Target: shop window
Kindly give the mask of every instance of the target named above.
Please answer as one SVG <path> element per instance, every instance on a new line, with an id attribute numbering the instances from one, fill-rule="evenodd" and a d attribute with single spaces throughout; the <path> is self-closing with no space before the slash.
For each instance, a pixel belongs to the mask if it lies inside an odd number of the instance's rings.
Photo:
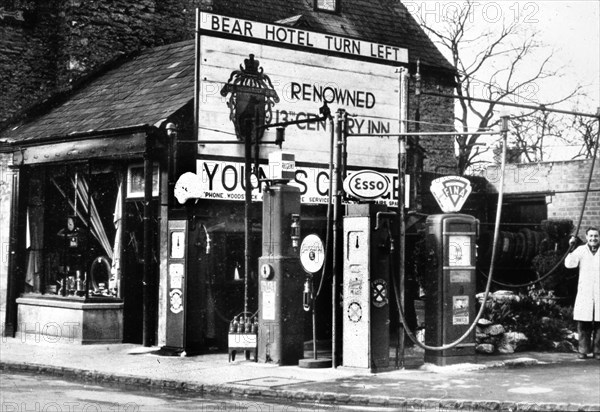
<path id="1" fill-rule="evenodd" d="M 528 226 L 532 229 L 539 229 L 539 225 L 542 221 L 547 219 L 547 207 L 544 195 L 539 196 L 528 194 L 529 195 L 506 196 L 502 213 L 502 221 L 505 226 L 509 227 L 513 225 L 517 227 L 521 227 Z"/>
<path id="2" fill-rule="evenodd" d="M 114 166 L 93 167 L 86 164 L 75 166 L 31 168 L 25 216 L 25 247 L 26 253 L 25 292 L 71 298 L 120 298 L 120 269 L 123 197 L 123 172 Z"/>
<path id="3" fill-rule="evenodd" d="M 136 164 L 128 167 L 127 174 L 127 199 L 140 199 L 144 197 L 145 193 L 145 187 L 144 164 Z M 152 196 L 157 198 L 159 191 L 159 168 L 158 164 L 153 164 L 152 186 Z"/>

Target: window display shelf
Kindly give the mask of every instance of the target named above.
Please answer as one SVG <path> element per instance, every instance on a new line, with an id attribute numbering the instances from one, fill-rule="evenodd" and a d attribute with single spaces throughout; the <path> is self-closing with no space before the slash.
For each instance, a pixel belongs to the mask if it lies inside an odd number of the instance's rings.
<path id="1" fill-rule="evenodd" d="M 89 297 L 73 295 L 69 295 L 65 296 L 54 294 L 47 294 L 35 293 L 24 293 L 21 298 L 34 299 L 44 300 L 59 301 L 69 301 L 85 303 L 121 303 L 124 301 L 121 299 L 116 297 L 106 296 L 94 296 L 90 295 Z"/>
<path id="2" fill-rule="evenodd" d="M 28 294 L 17 299 L 18 326 L 17 333 L 23 339 L 44 340 L 50 342 L 58 342 L 86 344 L 101 343 L 121 343 L 123 339 L 123 302 L 115 298 L 88 298 L 73 296 L 55 296 Z"/>

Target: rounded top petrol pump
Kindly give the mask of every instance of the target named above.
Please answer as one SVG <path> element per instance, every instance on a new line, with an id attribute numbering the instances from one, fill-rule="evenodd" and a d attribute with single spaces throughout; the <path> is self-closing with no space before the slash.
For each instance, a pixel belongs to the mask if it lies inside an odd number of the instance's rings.
<path id="1" fill-rule="evenodd" d="M 475 318 L 476 310 L 475 300 L 476 290 L 475 276 L 476 258 L 476 242 L 479 230 L 479 221 L 472 216 L 458 213 L 471 192 L 471 185 L 467 179 L 456 176 L 444 176 L 433 181 L 430 188 L 440 207 L 446 213 L 427 216 L 426 248 L 428 257 L 425 308 L 425 341 L 428 346 L 443 346 L 460 338 L 469 328 Z M 439 351 L 425 350 L 425 361 L 441 365 L 471 361 L 475 355 L 475 335 L 473 330 L 462 342 L 451 348 Z"/>

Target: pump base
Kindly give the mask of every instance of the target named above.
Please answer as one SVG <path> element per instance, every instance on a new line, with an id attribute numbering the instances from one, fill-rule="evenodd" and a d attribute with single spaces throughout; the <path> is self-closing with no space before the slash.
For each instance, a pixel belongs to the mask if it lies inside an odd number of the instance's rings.
<path id="1" fill-rule="evenodd" d="M 448 356 L 429 356 L 426 354 L 424 359 L 425 363 L 429 363 L 434 364 L 438 366 L 442 366 L 453 365 L 463 363 L 476 363 L 476 359 L 475 355 L 470 355 Z"/>
<path id="2" fill-rule="evenodd" d="M 325 359 L 300 359 L 298 365 L 299 367 L 304 368 L 331 368 L 332 366 L 332 360 L 327 358 L 323 358 Z"/>
<path id="3" fill-rule="evenodd" d="M 158 352 L 159 356 L 176 356 L 183 357 L 187 356 L 187 354 L 184 348 L 167 346 L 162 346 Z"/>

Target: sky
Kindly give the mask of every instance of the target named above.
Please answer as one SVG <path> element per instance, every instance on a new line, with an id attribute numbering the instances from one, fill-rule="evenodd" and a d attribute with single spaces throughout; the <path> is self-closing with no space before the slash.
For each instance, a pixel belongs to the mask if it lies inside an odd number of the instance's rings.
<path id="1" fill-rule="evenodd" d="M 557 90 L 541 90 L 541 97 L 548 95 L 549 100 L 553 95 L 570 90 L 578 83 L 586 85 L 585 89 L 589 96 L 587 100 L 582 101 L 582 109 L 594 113 L 600 105 L 600 1 L 589 0 L 585 1 L 560 1 L 518 2 L 522 4 L 529 3 L 537 5 L 533 17 L 539 22 L 530 24 L 540 30 L 540 37 L 542 41 L 555 48 L 555 55 L 558 60 L 557 64 L 564 64 L 564 85 L 557 85 Z"/>
<path id="2" fill-rule="evenodd" d="M 522 102 L 526 104 L 547 103 L 558 100 L 580 85 L 587 96 L 555 106 L 564 110 L 574 110 L 595 114 L 600 104 L 600 0 L 558 1 L 507 1 L 475 1 L 472 14 L 469 18 L 470 31 L 471 38 L 487 31 L 498 31 L 504 25 L 516 22 L 530 35 L 535 31 L 537 40 L 546 45 L 531 54 L 528 67 L 532 69 L 552 53 L 548 67 L 558 71 L 560 77 L 537 82 L 522 92 Z M 446 23 L 444 18 L 465 4 L 464 0 L 454 1 L 403 1 L 410 12 L 423 18 L 427 24 L 441 30 Z M 475 46 L 463 52 L 467 58 L 474 56 L 481 49 Z M 478 73 L 478 79 L 484 82 L 489 79 L 492 67 L 488 73 Z M 509 114 L 517 113 L 518 109 L 504 109 Z M 524 66 L 517 75 L 526 76 L 526 70 Z M 507 63 L 498 59 L 497 67 Z M 443 47 L 438 48 L 449 57 Z"/>

